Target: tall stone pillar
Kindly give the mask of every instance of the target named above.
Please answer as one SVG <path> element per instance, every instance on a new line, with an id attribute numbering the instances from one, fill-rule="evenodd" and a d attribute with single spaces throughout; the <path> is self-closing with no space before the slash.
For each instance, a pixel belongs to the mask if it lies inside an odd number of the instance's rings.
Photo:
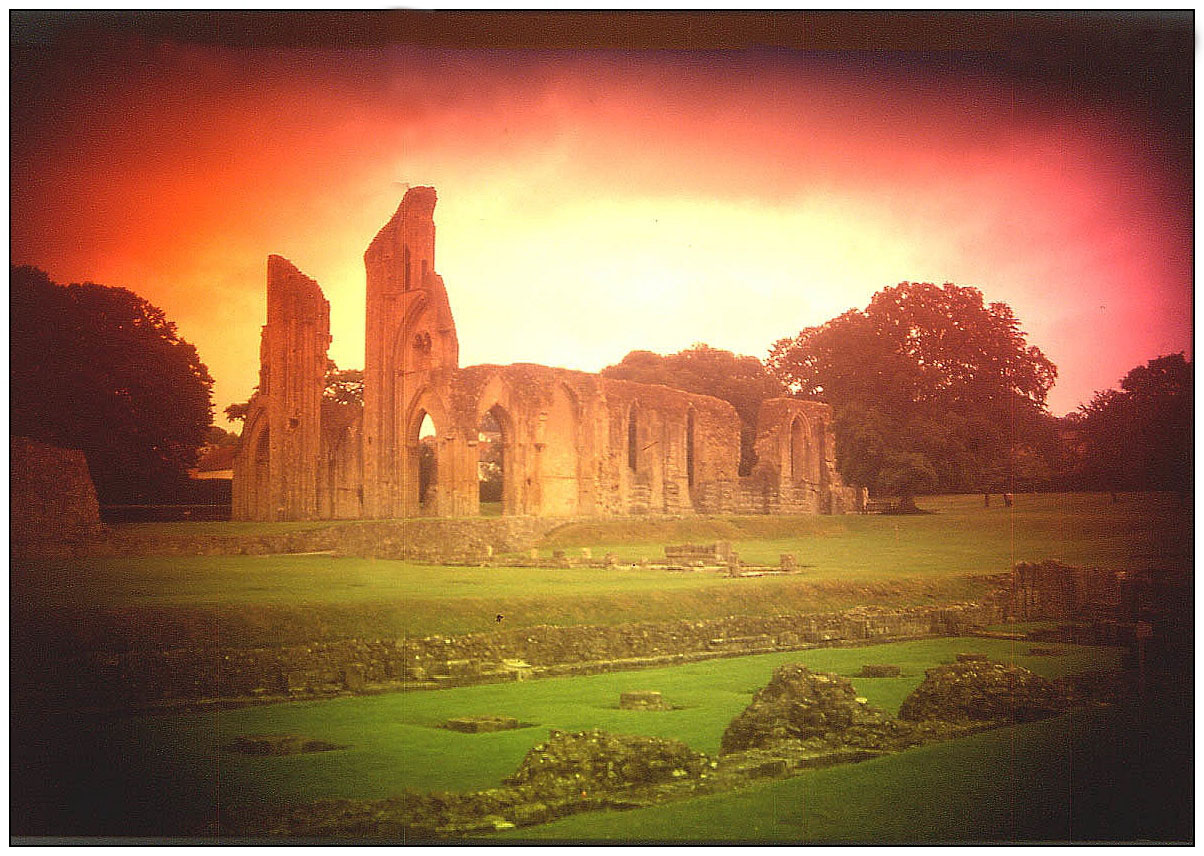
<path id="1" fill-rule="evenodd" d="M 316 519 L 318 515 L 318 472 L 321 444 L 321 406 L 330 340 L 329 305 L 317 284 L 280 255 L 268 257 L 267 297 L 268 321 L 263 333 L 261 394 L 266 396 L 269 429 L 269 519 L 290 520 Z"/>
<path id="2" fill-rule="evenodd" d="M 408 190 L 392 219 L 383 227 L 364 254 L 367 282 L 364 408 L 364 512 L 367 517 L 380 518 L 403 516 L 412 506 L 417 467 L 407 459 L 416 453 L 418 424 L 412 424 L 420 395 L 436 399 L 446 415 L 452 376 L 458 367 L 458 341 L 443 281 L 434 271 L 435 230 L 433 216 L 437 195 L 432 187 L 415 187 Z M 432 413 L 440 436 L 451 429 Z M 440 481 L 441 494 L 449 489 Z"/>

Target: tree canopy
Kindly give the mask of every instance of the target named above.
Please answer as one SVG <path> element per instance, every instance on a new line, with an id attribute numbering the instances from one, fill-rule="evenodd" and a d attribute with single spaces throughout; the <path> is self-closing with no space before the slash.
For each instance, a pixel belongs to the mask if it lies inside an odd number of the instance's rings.
<path id="1" fill-rule="evenodd" d="M 324 397 L 336 403 L 350 405 L 363 406 L 363 397 L 364 375 L 363 370 L 355 369 L 339 370 L 335 361 L 327 359 L 328 364 L 325 380 Z"/>
<path id="2" fill-rule="evenodd" d="M 363 370 L 355 369 L 340 370 L 334 360 L 327 359 L 327 367 L 324 379 L 323 398 L 337 404 L 363 407 Z M 228 405 L 223 411 L 230 421 L 245 421 L 249 414 L 250 400 L 243 402 L 238 402 Z M 254 389 L 259 390 L 257 385 Z"/>
<path id="3" fill-rule="evenodd" d="M 650 384 L 660 384 L 694 393 L 709 395 L 726 401 L 733 405 L 742 422 L 740 473 L 747 474 L 755 460 L 753 449 L 757 416 L 761 402 L 766 399 L 786 395 L 786 390 L 782 383 L 767 372 L 765 366 L 755 357 L 738 355 L 700 343 L 678 353 L 665 356 L 641 350 L 629 352 L 619 364 L 606 367 L 601 372 L 602 376 Z"/>
<path id="4" fill-rule="evenodd" d="M 1194 365 L 1180 353 L 1159 357 L 1129 371 L 1121 382 L 1121 389 L 1101 390 L 1069 420 L 1069 427 L 1081 432 L 1084 448 L 1072 476 L 1077 487 L 1117 490 L 1189 490 L 1193 482 L 1193 455 Z"/>
<path id="5" fill-rule="evenodd" d="M 163 311 L 126 289 L 88 283 L 59 286 L 42 271 L 29 266 L 10 269 L 10 383 L 12 432 L 85 453 L 101 503 L 151 502 L 179 484 L 195 461 L 212 421 L 212 379 L 193 346 L 181 338 Z"/>
<path id="6" fill-rule="evenodd" d="M 1038 348 L 1028 345 L 1017 318 L 1005 303 L 985 303 L 981 291 L 971 287 L 904 282 L 876 293 L 865 310 L 854 310 L 774 344 L 767 362 L 769 372 L 798 396 L 826 400 L 833 408 L 838 460 L 845 479 L 878 492 L 907 496 L 926 489 L 951 491 L 1009 488 L 1017 440 L 1040 425 L 1048 392 L 1057 370 Z"/>

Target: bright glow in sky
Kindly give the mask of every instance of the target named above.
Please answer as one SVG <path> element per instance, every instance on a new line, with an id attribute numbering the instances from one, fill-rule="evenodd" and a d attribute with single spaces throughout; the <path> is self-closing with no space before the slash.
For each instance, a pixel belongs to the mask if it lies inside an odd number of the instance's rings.
<path id="1" fill-rule="evenodd" d="M 319 282 L 332 305 L 333 358 L 343 367 L 363 367 L 364 250 L 398 205 L 406 182 L 438 189 L 436 269 L 444 276 L 458 327 L 463 365 L 524 361 L 595 371 L 640 348 L 669 354 L 698 342 L 763 358 L 775 340 L 867 304 L 875 291 L 904 280 L 971 285 L 1014 308 L 1030 338 L 1059 367 L 1049 409 L 1064 414 L 1148 359 L 1191 348 L 1192 215 L 1171 201 L 1187 193 L 1158 161 L 1159 141 L 1122 114 L 1019 95 L 1014 87 L 984 75 L 945 72 L 900 59 L 801 58 L 789 52 L 478 51 L 401 47 L 368 50 L 232 48 L 145 42 L 83 91 L 47 93 L 37 126 L 14 125 L 11 259 L 44 268 L 59 283 L 88 280 L 127 287 L 165 309 L 216 377 L 216 410 L 249 396 L 257 379 L 259 330 L 265 319 L 266 256 L 278 252 Z"/>

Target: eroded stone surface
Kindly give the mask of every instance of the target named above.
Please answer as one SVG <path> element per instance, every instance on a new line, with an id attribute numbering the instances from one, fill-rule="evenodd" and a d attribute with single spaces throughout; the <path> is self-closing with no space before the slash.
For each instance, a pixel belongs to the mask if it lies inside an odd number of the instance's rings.
<path id="1" fill-rule="evenodd" d="M 976 659 L 962 659 L 967 655 L 959 655 L 957 663 L 943 665 L 927 670 L 925 679 L 900 707 L 900 718 L 907 720 L 938 720 L 954 722 L 999 720 L 1025 722 L 1057 715 L 1067 708 L 1068 700 L 1054 683 L 1023 668 Z"/>
<path id="2" fill-rule="evenodd" d="M 673 707 L 664 700 L 662 695 L 659 691 L 643 690 L 629 691 L 620 693 L 620 708 L 627 710 L 669 710 Z"/>
<path id="3" fill-rule="evenodd" d="M 80 451 L 63 449 L 23 437 L 11 437 L 10 443 L 10 537 L 14 554 L 39 553 L 47 546 L 96 537 L 101 530 L 97 497 L 84 454 Z"/>
<path id="4" fill-rule="evenodd" d="M 527 786 L 546 796 L 600 788 L 611 790 L 638 785 L 648 785 L 703 777 L 712 770 L 709 757 L 693 750 L 680 741 L 663 738 L 613 734 L 596 729 L 582 732 L 551 731 L 549 740 L 530 749 L 516 772 L 504 781 L 510 786 Z"/>
<path id="5" fill-rule="evenodd" d="M 520 727 L 520 721 L 515 717 L 492 715 L 471 715 L 451 719 L 446 722 L 445 727 L 451 730 L 463 733 L 484 733 L 516 729 Z"/>
<path id="6" fill-rule="evenodd" d="M 898 665 L 884 664 L 863 664 L 859 677 L 880 678 L 899 677 L 901 674 L 901 669 Z"/>
<path id="7" fill-rule="evenodd" d="M 862 744 L 874 732 L 891 729 L 890 719 L 884 712 L 860 700 L 849 681 L 834 674 L 815 672 L 798 663 L 782 665 L 776 669 L 768 685 L 756 693 L 751 704 L 729 724 L 721 740 L 721 751 L 725 754 L 745 749 L 769 747 L 781 742 L 817 740 L 828 742 Z"/>

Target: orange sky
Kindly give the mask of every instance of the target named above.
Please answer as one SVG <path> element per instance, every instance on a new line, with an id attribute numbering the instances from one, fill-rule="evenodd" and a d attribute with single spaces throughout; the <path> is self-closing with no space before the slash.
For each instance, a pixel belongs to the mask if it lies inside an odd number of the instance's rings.
<path id="1" fill-rule="evenodd" d="M 35 27 L 18 30 L 27 41 L 46 36 L 45 50 L 14 53 L 11 260 L 43 267 L 58 282 L 89 280 L 128 287 L 163 308 L 211 369 L 217 409 L 248 397 L 255 382 L 267 254 L 279 252 L 319 282 L 332 305 L 333 357 L 343 368 L 363 366 L 364 249 L 398 204 L 405 182 L 438 188 L 436 267 L 445 278 L 460 334 L 462 364 L 526 361 L 595 371 L 638 348 L 670 353 L 697 342 L 763 357 L 775 340 L 868 302 L 875 290 L 907 279 L 972 285 L 1013 307 L 1027 332 L 1060 369 L 1050 410 L 1064 414 L 1147 359 L 1191 348 L 1191 183 L 1173 156 L 1185 142 L 1097 82 L 1091 91 L 1039 86 L 958 55 L 808 53 L 789 50 L 647 51 L 456 48 L 455 44 L 257 45 L 126 32 L 72 40 Z"/>

